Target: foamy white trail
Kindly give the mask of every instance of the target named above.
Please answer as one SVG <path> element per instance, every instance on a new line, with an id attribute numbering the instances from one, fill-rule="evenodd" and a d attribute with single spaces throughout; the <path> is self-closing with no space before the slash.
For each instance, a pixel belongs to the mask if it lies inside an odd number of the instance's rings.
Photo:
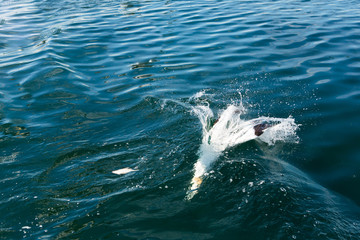
<path id="1" fill-rule="evenodd" d="M 278 141 L 290 141 L 294 142 L 299 141 L 296 132 L 298 126 L 292 117 L 286 118 L 261 117 L 244 121 L 240 116 L 246 111 L 242 105 L 229 105 L 221 114 L 217 122 L 212 127 L 211 125 L 214 115 L 208 105 L 199 105 L 194 107 L 193 106 L 193 111 L 200 121 L 203 129 L 203 134 L 202 143 L 199 150 L 199 158 L 194 167 L 194 176 L 187 194 L 187 199 L 191 199 L 196 193 L 202 182 L 203 177 L 208 171 L 212 165 L 222 153 L 225 149 L 254 139 L 258 139 L 270 145 L 271 145 Z M 260 136 L 255 135 L 254 125 L 255 126 L 259 124 L 266 124 L 271 127 L 266 128 Z"/>

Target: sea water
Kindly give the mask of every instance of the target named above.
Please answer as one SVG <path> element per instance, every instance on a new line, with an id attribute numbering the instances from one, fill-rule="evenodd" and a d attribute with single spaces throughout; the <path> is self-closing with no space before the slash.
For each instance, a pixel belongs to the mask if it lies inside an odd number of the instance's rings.
<path id="1" fill-rule="evenodd" d="M 0 0 L 0 239 L 360 239 L 360 149 L 359 145 L 360 99 L 360 3 L 356 0 L 327 1 L 321 0 L 275 0 L 255 1 L 213 0 L 182 1 L 68 0 L 64 1 L 42 0 Z M 259 136 L 254 135 L 254 123 L 270 122 L 272 126 Z M 195 176 L 201 183 L 192 188 Z"/>

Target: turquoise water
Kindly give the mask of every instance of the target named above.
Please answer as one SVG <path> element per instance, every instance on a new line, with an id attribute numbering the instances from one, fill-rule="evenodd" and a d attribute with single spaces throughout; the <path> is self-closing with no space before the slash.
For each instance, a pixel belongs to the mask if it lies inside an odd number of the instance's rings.
<path id="1" fill-rule="evenodd" d="M 95 0 L 65 1 L 36 0 L 22 1 L 0 1 L 0 239 L 327 239 L 359 239 L 360 233 L 360 83 L 360 1 L 293 0 L 287 1 L 209 1 L 99 1 Z M 202 116 L 213 123 L 230 106 L 242 107 L 241 120 L 274 118 L 294 120 L 294 128 L 269 135 L 269 140 L 257 138 L 225 147 L 217 152 L 202 178 L 201 184 L 191 198 L 187 198 L 197 162 L 207 156 L 202 149 L 206 132 L 200 120 Z M 129 167 L 136 171 L 119 175 L 112 171 Z M 194 110 L 203 107 L 208 114 L 198 115 Z M 230 134 L 225 135 L 218 145 L 229 140 Z"/>

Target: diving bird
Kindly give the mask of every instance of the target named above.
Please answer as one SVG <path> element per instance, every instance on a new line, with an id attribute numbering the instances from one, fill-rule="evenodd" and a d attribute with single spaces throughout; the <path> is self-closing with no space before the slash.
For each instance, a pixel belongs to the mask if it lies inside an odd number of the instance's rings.
<path id="1" fill-rule="evenodd" d="M 202 143 L 199 150 L 199 158 L 194 167 L 194 174 L 186 198 L 190 199 L 197 193 L 198 189 L 202 183 L 205 174 L 207 173 L 211 166 L 222 153 L 226 149 L 251 140 L 255 139 L 259 137 L 270 128 L 274 127 L 280 124 L 285 119 L 279 119 L 263 117 L 247 120 L 241 120 L 242 108 L 238 106 L 230 105 L 223 111 L 218 119 L 214 120 L 211 110 L 203 106 L 199 107 L 194 110 L 198 115 L 203 127 L 203 136 Z"/>

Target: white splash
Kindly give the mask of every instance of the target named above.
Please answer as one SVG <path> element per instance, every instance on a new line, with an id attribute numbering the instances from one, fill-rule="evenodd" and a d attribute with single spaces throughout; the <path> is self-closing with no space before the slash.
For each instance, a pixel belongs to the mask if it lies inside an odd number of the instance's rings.
<path id="1" fill-rule="evenodd" d="M 194 177 L 193 177 L 187 194 L 186 199 L 190 200 L 196 193 L 202 182 L 204 176 L 223 151 L 228 148 L 254 139 L 258 139 L 270 145 L 274 144 L 278 141 L 293 142 L 297 142 L 298 140 L 296 133 L 298 126 L 292 117 L 284 118 L 261 117 L 249 120 L 242 120 L 241 115 L 245 112 L 245 108 L 241 105 L 229 105 L 221 114 L 218 120 L 212 125 L 211 123 L 214 117 L 214 114 L 208 105 L 199 105 L 192 108 L 193 112 L 199 119 L 202 125 L 203 133 L 202 143 L 199 150 L 199 158 L 194 167 Z M 259 124 L 265 124 L 268 126 L 260 136 L 256 136 L 254 128 Z"/>

